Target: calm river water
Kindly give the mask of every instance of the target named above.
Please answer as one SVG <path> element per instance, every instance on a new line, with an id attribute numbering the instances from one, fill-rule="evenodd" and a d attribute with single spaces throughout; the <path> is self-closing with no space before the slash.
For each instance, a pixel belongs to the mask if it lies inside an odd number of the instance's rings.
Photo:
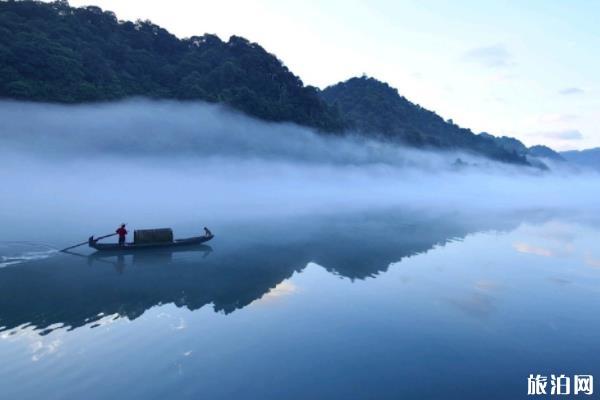
<path id="1" fill-rule="evenodd" d="M 0 247 L 0 387 L 4 399 L 433 399 L 526 399 L 529 374 L 591 374 L 600 380 L 600 253 L 598 226 L 589 215 L 540 211 L 516 212 L 492 216 L 450 212 L 430 214 L 392 212 L 333 215 L 211 226 L 217 237 L 206 245 L 178 252 L 150 251 L 121 255 L 103 255 L 82 247 L 70 255 L 53 251 L 80 238 L 63 233 L 53 237 L 54 243 L 2 241 Z M 184 225 L 176 228 L 177 237 L 197 233 Z"/>

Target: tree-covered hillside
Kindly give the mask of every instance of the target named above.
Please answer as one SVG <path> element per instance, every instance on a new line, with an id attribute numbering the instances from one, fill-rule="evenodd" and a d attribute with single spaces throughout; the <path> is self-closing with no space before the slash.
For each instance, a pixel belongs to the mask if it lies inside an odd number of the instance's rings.
<path id="1" fill-rule="evenodd" d="M 528 154 L 535 157 L 544 158 L 550 159 L 556 161 L 566 161 L 564 157 L 562 157 L 559 153 L 548 147 L 543 145 L 536 145 L 528 148 Z"/>
<path id="2" fill-rule="evenodd" d="M 342 131 L 343 122 L 335 111 L 320 99 L 316 88 L 306 86 L 275 57 L 257 44 L 235 36 L 224 42 L 214 35 L 205 35 L 181 40 L 160 27 L 147 21 L 118 21 L 114 13 L 95 7 L 71 8 L 66 1 L 47 3 L 29 1 L 0 1 L 0 97 L 38 101 L 71 102 L 114 100 L 130 96 L 145 96 L 155 98 L 194 99 L 224 103 L 257 117 L 272 121 L 289 121 L 327 131 Z"/>
<path id="3" fill-rule="evenodd" d="M 411 102 L 398 94 L 397 90 L 384 83 L 372 78 L 363 76 L 359 78 L 352 78 L 348 80 L 326 88 L 321 93 L 321 97 L 332 106 L 338 108 L 350 127 L 360 132 L 380 135 L 385 139 L 403 142 L 415 146 L 424 147 L 465 149 L 480 153 L 498 160 L 527 164 L 524 156 L 515 151 L 505 149 L 489 137 L 475 134 L 468 129 L 462 128 L 449 121 L 445 121 L 437 114 Z"/>
<path id="4" fill-rule="evenodd" d="M 113 100 L 135 96 L 187 100 L 199 100 L 222 103 L 264 120 L 291 122 L 329 132 L 356 131 L 413 146 L 469 150 L 500 161 L 527 164 L 526 156 L 493 138 L 475 134 L 401 97 L 395 89 L 372 78 L 354 78 L 322 90 L 306 85 L 275 57 L 256 44 L 234 35 L 226 42 L 211 34 L 180 39 L 148 21 L 119 21 L 113 13 L 93 6 L 78 8 L 70 7 L 66 0 L 49 3 L 27 0 L 0 0 L 0 97 L 33 101 L 74 103 Z"/>

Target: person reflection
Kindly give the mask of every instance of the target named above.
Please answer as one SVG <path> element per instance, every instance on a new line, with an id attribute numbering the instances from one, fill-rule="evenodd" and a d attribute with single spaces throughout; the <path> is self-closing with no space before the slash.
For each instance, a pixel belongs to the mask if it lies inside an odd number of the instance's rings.
<path id="1" fill-rule="evenodd" d="M 115 265 L 115 269 L 119 274 L 123 274 L 123 273 L 125 269 L 125 259 L 124 255 L 120 254 L 117 257 L 117 259 Z"/>

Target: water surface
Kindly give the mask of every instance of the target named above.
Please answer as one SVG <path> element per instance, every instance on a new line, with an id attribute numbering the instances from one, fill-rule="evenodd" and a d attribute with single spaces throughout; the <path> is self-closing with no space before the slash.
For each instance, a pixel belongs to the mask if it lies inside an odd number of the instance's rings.
<path id="1" fill-rule="evenodd" d="M 179 252 L 155 251 L 120 256 L 95 254 L 82 247 L 72 255 L 52 251 L 71 240 L 67 232 L 52 238 L 57 245 L 3 241 L 1 248 L 3 263 L 0 273 L 0 378 L 4 399 L 93 399 L 120 398 L 137 399 L 225 399 L 390 398 L 439 399 L 526 398 L 528 374 L 600 374 L 599 361 L 600 251 L 597 246 L 598 228 L 591 216 L 564 212 L 534 211 L 486 214 L 455 212 L 425 213 L 392 210 L 381 212 L 325 215 L 213 226 L 217 237 L 207 245 Z M 181 225 L 178 231 L 184 235 L 194 230 Z"/>

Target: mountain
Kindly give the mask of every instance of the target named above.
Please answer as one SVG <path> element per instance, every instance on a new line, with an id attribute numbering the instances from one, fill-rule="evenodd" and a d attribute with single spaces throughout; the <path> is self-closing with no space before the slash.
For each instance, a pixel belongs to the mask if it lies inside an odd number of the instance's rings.
<path id="1" fill-rule="evenodd" d="M 562 161 L 560 162 L 566 161 L 564 157 L 562 157 L 559 153 L 548 147 L 543 145 L 536 145 L 528 148 L 528 153 L 532 156 L 540 158 L 545 158 L 556 161 Z"/>
<path id="2" fill-rule="evenodd" d="M 486 132 L 483 132 L 478 135 L 488 138 L 492 140 L 497 144 L 508 151 L 513 152 L 521 156 L 527 156 L 528 152 L 528 149 L 522 142 L 515 138 L 504 136 L 494 136 Z"/>
<path id="3" fill-rule="evenodd" d="M 565 159 L 571 163 L 600 170 L 600 147 L 590 149 L 582 150 L 577 150 L 560 152 L 560 155 Z"/>
<path id="4" fill-rule="evenodd" d="M 353 78 L 328 87 L 320 92 L 321 97 L 330 105 L 339 109 L 349 128 L 365 134 L 379 135 L 383 139 L 401 142 L 418 147 L 428 147 L 448 149 L 462 149 L 476 152 L 497 160 L 523 164 L 527 164 L 526 158 L 515 151 L 505 149 L 489 137 L 477 135 L 468 129 L 462 128 L 450 121 L 446 121 L 437 114 L 411 102 L 399 94 L 397 90 L 384 83 L 370 77 L 363 76 Z"/>
<path id="5" fill-rule="evenodd" d="M 47 3 L 28 1 L 0 1 L 0 97 L 36 101 L 74 103 L 90 101 L 105 101 L 134 96 L 144 96 L 152 98 L 195 99 L 223 103 L 256 117 L 271 121 L 288 121 L 326 131 L 340 132 L 345 126 L 336 111 L 320 99 L 317 88 L 306 86 L 275 57 L 257 44 L 233 35 L 226 43 L 214 35 L 196 36 L 181 40 L 160 27 L 148 21 L 118 21 L 114 14 L 96 7 L 71 8 L 66 1 Z"/>
<path id="6" fill-rule="evenodd" d="M 507 150 L 507 151 L 514 152 L 520 156 L 525 157 L 531 165 L 535 166 L 542 169 L 548 169 L 547 165 L 543 162 L 549 160 L 553 161 L 564 162 L 565 160 L 561 155 L 552 149 L 546 146 L 540 145 L 531 146 L 529 148 L 516 138 L 509 137 L 505 136 L 497 137 L 485 132 L 479 133 L 479 135 L 495 141 L 495 143 Z"/>
<path id="7" fill-rule="evenodd" d="M 306 85 L 276 57 L 257 44 L 235 35 L 226 42 L 211 34 L 180 39 L 149 21 L 119 21 L 114 13 L 92 6 L 78 8 L 70 7 L 66 0 L 49 3 L 27 0 L 0 1 L 0 98 L 48 102 L 75 103 L 113 100 L 136 96 L 221 103 L 263 120 L 294 123 L 326 132 L 342 133 L 352 131 L 417 147 L 466 150 L 501 161 L 525 165 L 530 164 L 522 151 L 456 125 L 451 120 L 445 121 L 435 113 L 410 102 L 387 84 L 371 78 L 353 78 L 322 90 Z M 506 142 L 512 138 L 502 138 Z"/>

